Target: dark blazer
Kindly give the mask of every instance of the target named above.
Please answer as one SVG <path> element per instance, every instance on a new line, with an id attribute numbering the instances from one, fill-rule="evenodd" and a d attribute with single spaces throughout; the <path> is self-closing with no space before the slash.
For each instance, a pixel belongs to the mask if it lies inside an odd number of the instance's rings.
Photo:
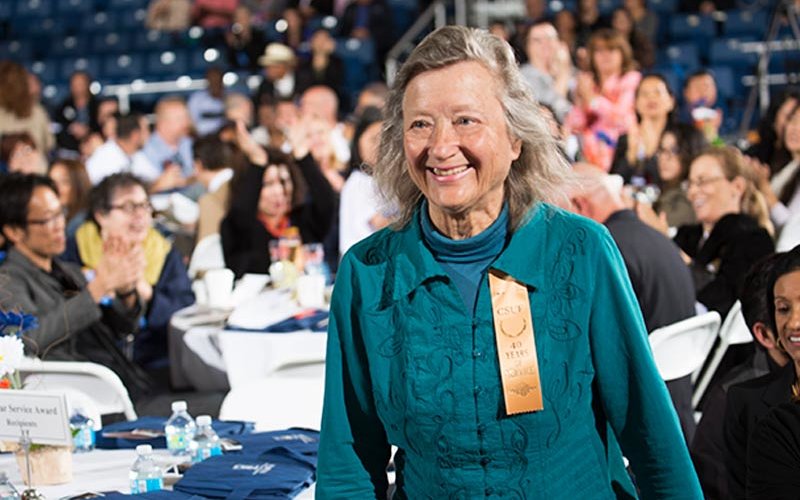
<path id="1" fill-rule="evenodd" d="M 630 183 L 633 176 L 645 177 L 647 184 L 660 184 L 660 177 L 658 171 L 657 159 L 655 155 L 645 158 L 636 164 L 632 165 L 627 160 L 626 153 L 628 146 L 628 135 L 624 134 L 619 137 L 612 162 L 610 174 L 618 174 L 622 176 L 626 184 Z"/>
<path id="2" fill-rule="evenodd" d="M 714 226 L 707 240 L 701 244 L 703 233 L 702 225 L 698 224 L 680 227 L 674 239 L 675 243 L 693 260 L 691 268 L 695 280 L 696 298 L 709 309 L 717 311 L 723 318 L 740 295 L 744 277 L 752 265 L 761 258 L 774 252 L 774 243 L 770 234 L 751 217 L 744 214 L 728 214 L 721 218 Z M 712 273 L 708 271 L 709 264 L 716 268 L 716 272 Z"/>
<path id="3" fill-rule="evenodd" d="M 747 498 L 768 500 L 785 499 L 796 499 L 800 494 L 800 403 L 792 402 L 780 404 L 763 417 L 752 434 L 748 448 L 747 467 Z"/>
<path id="4" fill-rule="evenodd" d="M 27 332 L 23 337 L 27 354 L 37 356 L 45 360 L 90 361 L 105 365 L 115 371 L 119 375 L 133 399 L 148 392 L 150 388 L 149 376 L 124 357 L 118 346 L 126 335 L 135 331 L 142 311 L 140 306 L 131 311 L 116 299 L 101 307 L 95 303 L 86 288 L 86 280 L 77 265 L 53 259 L 53 273 L 49 273 L 35 265 L 23 255 L 12 248 L 0 269 L 1 291 L 0 308 L 17 310 L 36 316 L 39 327 Z"/>
<path id="5" fill-rule="evenodd" d="M 796 379 L 794 363 L 789 363 L 780 370 L 750 381 L 733 386 L 729 389 L 726 406 L 724 429 L 729 498 L 737 499 L 745 497 L 746 461 L 749 439 L 758 422 L 772 408 L 782 403 L 790 401 L 791 395 L 791 386 Z"/>
<path id="6" fill-rule="evenodd" d="M 271 262 L 269 251 L 269 241 L 276 238 L 266 230 L 258 217 L 258 199 L 262 184 L 263 168 L 251 165 L 233 187 L 231 206 L 220 227 L 220 234 L 226 266 L 234 272 L 237 278 L 246 273 L 268 274 Z M 308 189 L 309 196 L 289 214 L 291 224 L 298 227 L 303 243 L 322 242 L 329 231 L 335 215 L 338 211 L 338 202 L 337 195 L 312 157 L 308 155 L 297 163 L 301 175 Z M 293 178 L 294 190 L 298 190 L 298 179 Z"/>

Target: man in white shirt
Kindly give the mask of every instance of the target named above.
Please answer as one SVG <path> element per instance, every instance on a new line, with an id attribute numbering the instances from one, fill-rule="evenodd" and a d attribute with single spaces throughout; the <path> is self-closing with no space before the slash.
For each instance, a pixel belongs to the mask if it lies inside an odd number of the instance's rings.
<path id="1" fill-rule="evenodd" d="M 208 85 L 206 89 L 195 91 L 189 98 L 187 104 L 191 118 L 199 135 L 204 135 L 216 132 L 223 124 L 225 119 L 224 114 L 225 107 L 224 102 L 224 95 L 223 74 L 222 70 L 216 67 L 211 67 L 206 72 L 206 78 Z"/>
<path id="2" fill-rule="evenodd" d="M 120 172 L 130 172 L 148 182 L 157 178 L 160 172 L 150 162 L 141 150 L 148 136 L 148 131 L 146 121 L 141 115 L 135 114 L 116 115 L 117 129 L 116 138 L 108 140 L 89 157 L 86 163 L 87 172 L 93 185 L 97 184 L 109 175 Z"/>

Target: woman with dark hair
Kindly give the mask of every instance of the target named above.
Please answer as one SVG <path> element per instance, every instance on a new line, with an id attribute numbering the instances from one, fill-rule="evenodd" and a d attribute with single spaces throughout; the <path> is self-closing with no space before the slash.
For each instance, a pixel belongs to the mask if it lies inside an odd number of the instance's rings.
<path id="1" fill-rule="evenodd" d="M 788 496 L 774 496 L 764 497 L 764 477 L 755 478 L 753 463 L 747 468 L 750 443 L 757 425 L 768 413 L 770 409 L 800 396 L 800 247 L 796 247 L 780 258 L 770 276 L 767 288 L 767 303 L 769 307 L 771 327 L 776 336 L 778 347 L 789 356 L 790 362 L 782 368 L 759 378 L 732 386 L 728 392 L 724 429 L 726 450 L 729 494 L 730 498 L 745 498 L 745 494 L 760 492 L 758 498 L 797 498 L 797 489 Z"/>
<path id="2" fill-rule="evenodd" d="M 765 197 L 769 207 L 771 219 L 777 230 L 781 230 L 794 215 L 800 213 L 800 103 L 796 102 L 794 106 L 787 115 L 782 134 L 784 147 L 789 155 L 789 161 L 772 179 L 768 179 L 768 172 L 765 168 L 760 170 L 759 186 Z"/>
<path id="3" fill-rule="evenodd" d="M 632 124 L 626 133 L 620 136 L 616 146 L 611 172 L 622 175 L 625 182 L 639 185 L 650 184 L 658 184 L 660 180 L 656 155 L 663 132 L 672 123 L 672 117 L 676 104 L 673 93 L 664 77 L 658 74 L 648 74 L 643 77 L 636 89 L 634 106 L 636 111 L 637 123 Z"/>
<path id="4" fill-rule="evenodd" d="M 788 89 L 777 99 L 771 101 L 768 111 L 760 121 L 758 127 L 759 140 L 744 153 L 755 158 L 760 162 L 768 166 L 770 175 L 775 175 L 793 159 L 784 144 L 784 131 L 789 115 L 800 103 L 800 88 L 793 87 Z"/>
<path id="5" fill-rule="evenodd" d="M 363 111 L 353 137 L 351 157 L 351 172 L 341 192 L 339 214 L 339 252 L 341 257 L 355 243 L 388 225 L 389 221 L 382 211 L 383 207 L 371 174 L 376 163 L 382 123 L 381 111 L 377 108 L 369 107 Z"/>
<path id="6" fill-rule="evenodd" d="M 89 270 L 95 269 L 104 256 L 105 241 L 115 237 L 125 243 L 142 267 L 140 278 L 132 284 L 128 295 L 134 295 L 145 312 L 145 326 L 139 331 L 128 336 L 125 348 L 129 356 L 142 367 L 160 372 L 160 379 L 165 379 L 168 365 L 167 332 L 170 318 L 178 310 L 194 303 L 195 299 L 182 257 L 169 241 L 154 228 L 152 214 L 153 210 L 143 181 L 129 173 L 118 173 L 107 177 L 91 190 L 89 197 L 88 210 L 89 220 L 79 227 L 74 236 L 68 239 L 64 259 L 76 263 Z"/>
<path id="7" fill-rule="evenodd" d="M 308 130 L 300 124 L 288 133 L 292 144 L 292 154 L 288 155 L 275 148 L 267 148 L 264 166 L 249 165 L 236 181 L 236 196 L 232 199 L 230 208 L 220 227 L 220 232 L 226 266 L 239 277 L 246 273 L 267 274 L 272 261 L 269 251 L 269 242 L 286 236 L 297 230 L 303 243 L 323 242 L 330 229 L 336 212 L 337 195 L 311 154 Z"/>
<path id="8" fill-rule="evenodd" d="M 649 69 L 655 64 L 656 60 L 655 48 L 651 40 L 644 34 L 640 32 L 636 25 L 633 17 L 630 11 L 626 8 L 621 7 L 613 10 L 611 17 L 611 27 L 625 36 L 632 48 L 634 58 L 642 69 Z"/>
<path id="9" fill-rule="evenodd" d="M 66 210 L 66 234 L 71 237 L 86 219 L 89 196 L 92 186 L 90 179 L 82 162 L 70 159 L 58 158 L 50 166 L 48 174 L 58 188 L 59 197 L 62 205 Z"/>
<path id="10" fill-rule="evenodd" d="M 695 128 L 689 125 L 681 124 L 673 124 L 666 129 L 662 135 L 659 147 L 656 156 L 660 181 L 658 185 L 660 189 L 660 194 L 653 207 L 658 213 L 663 214 L 669 226 L 677 228 L 681 226 L 695 223 L 696 215 L 687 195 L 684 183 L 689 175 L 689 168 L 694 158 L 702 152 L 707 146 L 705 136 Z"/>
<path id="11" fill-rule="evenodd" d="M 29 89 L 28 71 L 18 63 L 10 61 L 0 61 L 0 135 L 13 132 L 26 132 L 30 135 L 39 151 L 47 153 L 53 148 L 55 141 L 50 129 L 50 121 L 43 107 L 34 101 Z"/>
<path id="12" fill-rule="evenodd" d="M 17 172 L 29 174 L 43 174 L 47 168 L 47 163 L 43 154 L 38 150 L 34 141 L 28 132 L 24 132 L 4 134 L 0 140 L 0 172 Z"/>
<path id="13" fill-rule="evenodd" d="M 612 29 L 600 29 L 593 33 L 589 40 L 588 47 L 590 70 L 579 73 L 575 93 L 575 104 L 565 119 L 565 124 L 570 132 L 579 136 L 583 155 L 586 161 L 608 171 L 611 166 L 614 152 L 619 136 L 627 131 L 636 121 L 634 106 L 637 88 L 642 76 L 636 69 L 631 47 L 622 35 Z"/>

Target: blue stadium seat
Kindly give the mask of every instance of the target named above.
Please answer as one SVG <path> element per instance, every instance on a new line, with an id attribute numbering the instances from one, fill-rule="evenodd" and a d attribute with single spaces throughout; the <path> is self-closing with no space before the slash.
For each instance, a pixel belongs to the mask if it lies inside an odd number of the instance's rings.
<path id="1" fill-rule="evenodd" d="M 723 25 L 723 34 L 729 37 L 746 35 L 753 36 L 759 39 L 763 39 L 767 32 L 769 25 L 769 15 L 767 10 L 743 9 L 739 9 L 726 12 L 726 19 Z"/>
<path id="2" fill-rule="evenodd" d="M 696 43 L 692 42 L 673 43 L 659 53 L 658 60 L 659 66 L 664 66 L 672 68 L 679 73 L 683 71 L 684 75 L 697 69 L 700 67 L 700 59 L 699 50 Z"/>
<path id="3" fill-rule="evenodd" d="M 597 2 L 599 11 L 601 15 L 606 16 L 610 15 L 614 9 L 622 6 L 622 2 L 619 0 L 598 0 Z"/>
<path id="4" fill-rule="evenodd" d="M 118 54 L 130 52 L 133 47 L 131 35 L 123 32 L 112 32 L 92 35 L 91 44 L 93 52 L 100 54 Z"/>
<path id="5" fill-rule="evenodd" d="M 334 53 L 342 59 L 345 69 L 344 90 L 354 102 L 359 91 L 368 83 L 377 79 L 379 75 L 379 69 L 377 65 L 374 44 L 371 40 L 361 40 L 353 38 L 338 38 L 336 42 Z"/>
<path id="6" fill-rule="evenodd" d="M 109 8 L 114 10 L 123 9 L 132 9 L 147 8 L 149 0 L 109 0 L 108 2 Z"/>
<path id="7" fill-rule="evenodd" d="M 58 70 L 58 60 L 51 59 L 51 60 L 34 61 L 29 66 L 29 70 L 33 73 L 37 75 L 43 84 L 53 82 L 57 80 L 59 75 Z"/>
<path id="8" fill-rule="evenodd" d="M 716 83 L 719 97 L 727 100 L 735 97 L 740 94 L 742 89 L 741 78 L 741 73 L 737 73 L 730 66 L 712 66 L 708 68 L 714 73 L 714 79 Z"/>
<path id="9" fill-rule="evenodd" d="M 112 32 L 118 30 L 116 15 L 112 12 L 105 12 L 101 11 L 92 15 L 88 15 L 82 19 L 81 26 L 82 32 L 92 33 L 103 32 Z"/>
<path id="10" fill-rule="evenodd" d="M 188 74 L 188 66 L 189 58 L 186 52 L 181 50 L 177 51 L 171 50 L 149 53 L 147 59 L 147 70 L 148 74 L 158 79 L 164 79 L 177 77 Z"/>
<path id="11" fill-rule="evenodd" d="M 134 34 L 134 46 L 136 50 L 149 52 L 152 51 L 160 51 L 169 49 L 173 44 L 171 34 L 161 31 L 151 30 L 149 31 L 142 31 Z"/>
<path id="12" fill-rule="evenodd" d="M 101 71 L 102 65 L 101 58 L 96 56 L 69 57 L 62 59 L 60 69 L 59 80 L 64 81 L 68 81 L 71 75 L 77 71 L 84 71 L 88 73 L 94 78 L 101 76 Z"/>
<path id="13" fill-rule="evenodd" d="M 676 41 L 692 40 L 701 43 L 706 43 L 714 37 L 716 33 L 716 25 L 714 21 L 710 16 L 691 14 L 673 14 L 670 20 L 669 29 L 669 36 L 671 40 Z"/>
<path id="14" fill-rule="evenodd" d="M 9 19 L 13 17 L 14 12 L 13 8 L 14 6 L 11 1 L 4 1 L 0 3 L 0 21 L 4 21 Z"/>
<path id="15" fill-rule="evenodd" d="M 225 58 L 225 49 L 220 47 L 209 47 L 207 48 L 198 48 L 189 51 L 189 63 L 188 74 L 194 77 L 204 77 L 206 69 L 211 66 L 218 66 L 224 68 L 227 66 Z"/>
<path id="16" fill-rule="evenodd" d="M 69 86 L 67 83 L 53 84 L 49 84 L 43 83 L 42 96 L 42 100 L 46 107 L 51 108 L 55 108 L 61 104 L 69 95 Z"/>
<path id="17" fill-rule="evenodd" d="M 678 4 L 678 0 L 649 0 L 648 5 L 649 9 L 659 14 L 669 14 L 673 13 L 677 11 Z"/>
<path id="18" fill-rule="evenodd" d="M 138 9 L 122 11 L 119 14 L 120 28 L 130 31 L 142 30 L 146 29 L 145 24 L 146 23 L 147 11 L 143 7 Z"/>
<path id="19" fill-rule="evenodd" d="M 34 39 L 40 42 L 48 42 L 42 38 L 57 37 L 64 34 L 68 26 L 68 22 L 63 21 L 60 17 L 45 17 L 43 18 L 30 18 L 25 31 L 25 36 L 29 38 Z M 15 26 L 18 21 L 18 19 L 14 21 Z"/>
<path id="20" fill-rule="evenodd" d="M 139 54 L 131 53 L 129 54 L 124 54 L 108 55 L 104 57 L 103 64 L 103 77 L 116 82 L 126 82 L 136 78 L 140 78 L 144 73 L 144 58 Z"/>
<path id="21" fill-rule="evenodd" d="M 711 65 L 720 66 L 727 65 L 742 70 L 750 71 L 754 68 L 758 61 L 758 55 L 755 53 L 743 53 L 739 47 L 740 42 L 753 41 L 752 37 L 731 37 L 712 40 L 709 56 L 709 61 Z"/>
<path id="22" fill-rule="evenodd" d="M 417 17 L 419 10 L 418 0 L 390 0 L 387 2 L 391 15 L 392 25 L 394 36 L 399 39 L 410 27 Z"/>
<path id="23" fill-rule="evenodd" d="M 9 40 L 7 41 L 0 41 L 0 59 L 7 59 L 22 63 L 29 61 L 33 55 L 33 50 L 32 45 L 29 41 L 23 40 Z"/>
<path id="24" fill-rule="evenodd" d="M 50 0 L 18 0 L 16 6 L 15 16 L 20 17 L 25 17 L 29 16 L 34 17 L 45 17 L 51 15 L 52 10 L 52 4 Z M 5 2 L 9 2 L 11 0 L 5 0 Z"/>
<path id="25" fill-rule="evenodd" d="M 60 13 L 71 15 L 85 15 L 93 11 L 94 6 L 92 0 L 61 0 L 58 2 L 58 9 Z"/>
<path id="26" fill-rule="evenodd" d="M 53 55 L 64 57 L 84 55 L 84 54 L 88 53 L 90 45 L 88 37 L 83 35 L 69 35 L 58 39 L 52 40 L 50 50 Z"/>

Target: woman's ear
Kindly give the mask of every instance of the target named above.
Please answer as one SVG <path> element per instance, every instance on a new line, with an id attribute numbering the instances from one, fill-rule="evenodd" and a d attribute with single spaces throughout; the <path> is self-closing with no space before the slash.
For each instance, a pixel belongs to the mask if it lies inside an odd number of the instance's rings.
<path id="1" fill-rule="evenodd" d="M 763 322 L 757 322 L 753 325 L 752 332 L 757 342 L 767 349 L 775 349 L 777 346 L 777 342 L 774 336 L 769 328 Z"/>
<path id="2" fill-rule="evenodd" d="M 741 200 L 744 195 L 746 191 L 748 181 L 741 175 L 736 177 L 731 181 L 731 185 L 733 186 L 735 191 L 739 198 Z"/>

